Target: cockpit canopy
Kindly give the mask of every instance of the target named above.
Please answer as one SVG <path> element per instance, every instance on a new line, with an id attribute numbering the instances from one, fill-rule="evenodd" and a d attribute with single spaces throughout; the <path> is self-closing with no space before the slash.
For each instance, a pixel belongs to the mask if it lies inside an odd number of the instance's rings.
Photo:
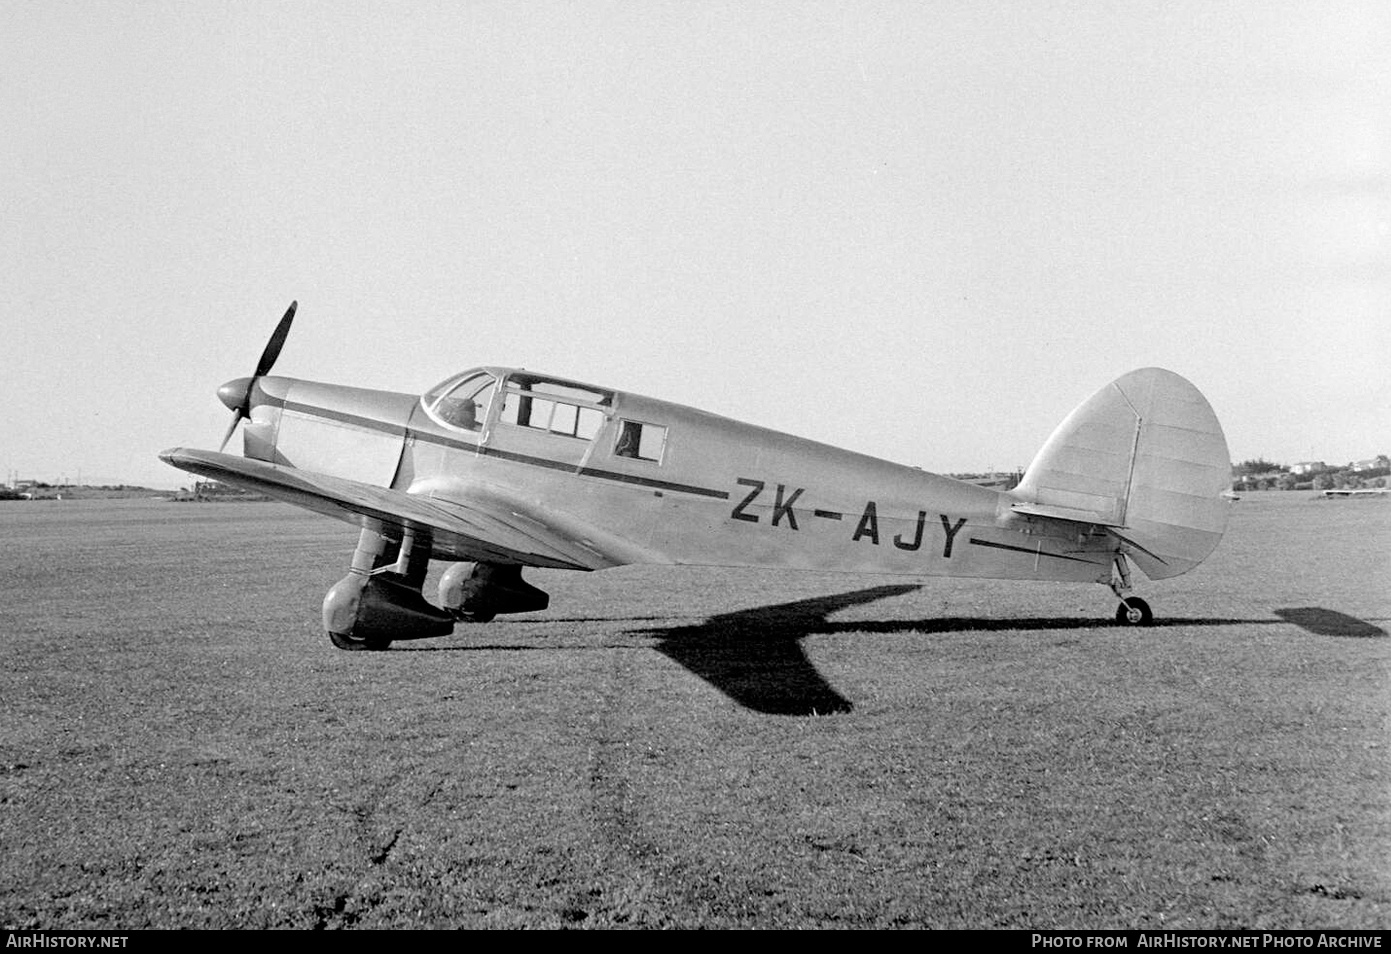
<path id="1" fill-rule="evenodd" d="M 425 393 L 421 401 L 432 418 L 450 428 L 478 432 L 490 417 L 503 423 L 586 440 L 595 438 L 612 410 L 614 392 L 518 370 L 478 368 L 453 376 Z"/>
<path id="2" fill-rule="evenodd" d="M 428 413 L 439 422 L 453 428 L 472 431 L 479 431 L 496 388 L 496 379 L 486 371 L 478 369 L 449 379 L 429 391 L 421 399 Z"/>

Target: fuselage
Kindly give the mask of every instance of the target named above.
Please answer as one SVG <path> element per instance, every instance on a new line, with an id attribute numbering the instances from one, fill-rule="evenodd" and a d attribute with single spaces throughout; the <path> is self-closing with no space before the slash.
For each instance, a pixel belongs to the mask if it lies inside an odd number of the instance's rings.
<path id="1" fill-rule="evenodd" d="M 793 568 L 891 574 L 1096 582 L 1109 578 L 1116 544 L 1103 533 L 1079 533 L 1076 526 L 1012 512 L 1015 496 L 657 399 L 517 370 L 488 367 L 463 373 L 420 395 L 346 387 L 283 377 L 258 377 L 251 393 L 250 421 L 244 432 L 246 457 L 462 505 L 487 494 L 517 503 L 517 517 L 608 533 L 633 555 L 626 562 Z M 437 557 L 471 559 L 471 553 L 435 552 Z"/>

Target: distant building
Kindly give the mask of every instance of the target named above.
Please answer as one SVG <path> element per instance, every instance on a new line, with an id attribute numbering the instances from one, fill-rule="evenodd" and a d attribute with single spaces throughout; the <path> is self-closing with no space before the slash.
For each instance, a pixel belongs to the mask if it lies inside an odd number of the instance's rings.
<path id="1" fill-rule="evenodd" d="M 1327 469 L 1326 463 L 1319 461 L 1306 461 L 1296 463 L 1290 468 L 1290 472 L 1296 475 L 1303 475 L 1313 473 Z"/>
<path id="2" fill-rule="evenodd" d="M 1365 472 L 1369 471 L 1391 469 L 1391 460 L 1385 455 L 1380 455 L 1375 458 L 1353 462 L 1350 466 L 1350 469 L 1355 472 Z"/>

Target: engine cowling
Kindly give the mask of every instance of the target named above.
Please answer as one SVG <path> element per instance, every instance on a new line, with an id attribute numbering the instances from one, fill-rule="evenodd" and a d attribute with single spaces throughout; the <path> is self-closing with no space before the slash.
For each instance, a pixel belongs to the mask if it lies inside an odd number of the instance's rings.
<path id="1" fill-rule="evenodd" d="M 452 566 L 442 575 L 439 585 L 439 603 L 459 620 L 475 622 L 488 622 L 497 615 L 544 610 L 549 604 L 549 594 L 522 580 L 520 564 L 460 563 Z"/>

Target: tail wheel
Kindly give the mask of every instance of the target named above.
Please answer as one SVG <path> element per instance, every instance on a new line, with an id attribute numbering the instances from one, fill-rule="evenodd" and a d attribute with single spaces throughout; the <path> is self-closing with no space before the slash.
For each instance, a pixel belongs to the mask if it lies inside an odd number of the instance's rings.
<path id="1" fill-rule="evenodd" d="M 1117 623 L 1130 626 L 1142 626 L 1151 624 L 1153 620 L 1151 608 L 1146 601 L 1138 597 L 1128 597 L 1123 599 L 1117 609 L 1115 616 Z"/>

